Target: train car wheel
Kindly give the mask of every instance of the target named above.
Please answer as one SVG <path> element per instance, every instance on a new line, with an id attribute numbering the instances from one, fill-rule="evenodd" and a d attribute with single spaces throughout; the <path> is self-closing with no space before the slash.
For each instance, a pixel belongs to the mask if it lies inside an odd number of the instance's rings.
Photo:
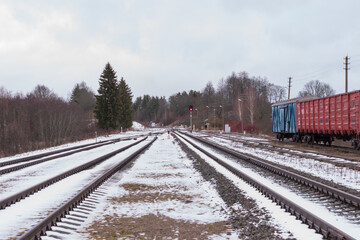
<path id="1" fill-rule="evenodd" d="M 352 147 L 356 150 L 359 150 L 359 146 L 360 147 L 357 140 L 356 139 L 352 139 L 351 143 Z"/>

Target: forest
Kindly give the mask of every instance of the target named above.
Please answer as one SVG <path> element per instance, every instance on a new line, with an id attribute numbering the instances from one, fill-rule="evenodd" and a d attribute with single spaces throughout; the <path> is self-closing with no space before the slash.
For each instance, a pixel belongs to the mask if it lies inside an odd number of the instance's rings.
<path id="1" fill-rule="evenodd" d="M 124 102 L 122 107 L 115 106 L 116 109 L 122 109 L 120 115 L 115 115 L 126 120 L 120 120 L 114 125 L 102 126 L 99 121 L 99 111 L 102 87 L 100 87 L 97 94 L 83 82 L 75 85 L 71 92 L 71 97 L 66 101 L 44 85 L 37 85 L 32 92 L 25 95 L 21 93 L 13 94 L 0 86 L 0 157 L 7 156 L 23 152 L 54 146 L 65 143 L 93 137 L 97 134 L 107 134 L 112 131 L 119 132 L 121 127 L 125 130 L 130 127 L 131 123 L 121 124 L 121 121 L 129 122 L 129 118 L 149 126 L 153 124 L 160 127 L 189 126 L 189 105 L 193 106 L 192 116 L 193 130 L 205 129 L 212 130 L 220 130 L 224 128 L 224 124 L 230 124 L 232 131 L 246 131 L 250 133 L 271 134 L 271 104 L 286 98 L 287 90 L 283 87 L 272 84 L 264 77 L 250 77 L 247 72 L 231 73 L 225 78 L 218 81 L 215 88 L 212 82 L 208 82 L 202 90 L 193 90 L 175 93 L 168 98 L 155 96 L 145 95 L 137 97 L 133 101 L 130 87 L 121 79 L 117 86 L 124 84 L 126 98 L 131 100 Z M 321 97 L 335 93 L 329 85 L 316 81 L 311 81 L 305 85 L 304 89 L 297 95 L 301 96 L 312 95 Z M 100 82 L 104 79 L 106 67 L 99 81 Z M 111 76 L 116 79 L 115 71 Z M 125 94 L 120 91 L 120 96 Z"/>
<path id="2" fill-rule="evenodd" d="M 188 105 L 193 105 L 193 110 L 192 114 L 194 129 L 223 129 L 224 123 L 231 123 L 235 130 L 241 131 L 243 129 L 249 132 L 254 132 L 270 133 L 271 121 L 271 103 L 285 99 L 286 89 L 282 87 L 269 83 L 266 78 L 256 77 L 251 77 L 245 72 L 241 72 L 237 74 L 233 73 L 224 79 L 219 80 L 215 88 L 212 82 L 208 82 L 201 92 L 194 90 L 179 92 L 170 96 L 168 100 L 164 97 L 157 97 L 146 95 L 136 98 L 133 105 L 134 111 L 134 118 L 141 122 L 154 122 L 164 126 L 171 125 L 185 125 L 190 126 Z M 242 124 L 241 130 L 237 125 Z"/>
<path id="3" fill-rule="evenodd" d="M 65 143 L 90 137 L 94 137 L 95 125 L 93 122 L 93 109 L 95 105 L 95 100 L 94 95 L 84 82 L 75 86 L 70 100 L 66 101 L 58 96 L 52 91 L 44 85 L 37 85 L 33 91 L 26 95 L 20 94 L 12 94 L 4 88 L 0 88 L 0 157 L 6 156 L 28 151 L 54 146 Z"/>

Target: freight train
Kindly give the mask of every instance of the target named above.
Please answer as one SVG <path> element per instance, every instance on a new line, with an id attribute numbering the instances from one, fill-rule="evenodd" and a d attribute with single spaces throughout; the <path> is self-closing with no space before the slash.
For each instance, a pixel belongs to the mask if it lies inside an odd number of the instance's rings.
<path id="1" fill-rule="evenodd" d="M 360 90 L 321 98 L 309 97 L 296 98 L 278 102 L 272 105 L 272 116 L 273 132 L 277 134 L 277 139 L 282 140 L 285 138 L 291 138 L 295 142 L 305 142 L 309 144 L 317 143 L 321 142 L 330 146 L 335 139 L 341 139 L 345 141 L 351 141 L 351 145 L 356 149 L 360 149 Z"/>

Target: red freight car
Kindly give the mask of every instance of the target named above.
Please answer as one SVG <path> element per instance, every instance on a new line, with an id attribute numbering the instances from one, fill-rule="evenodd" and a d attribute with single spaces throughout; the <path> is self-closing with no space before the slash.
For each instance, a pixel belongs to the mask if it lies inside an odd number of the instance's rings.
<path id="1" fill-rule="evenodd" d="M 322 141 L 331 145 L 331 143 L 335 138 L 345 140 L 343 141 L 351 140 L 354 147 L 360 147 L 359 141 L 360 139 L 360 90 L 336 95 L 299 102 L 298 102 L 296 107 L 297 129 L 298 134 L 296 137 L 297 141 L 302 139 L 309 143 L 316 141 L 317 142 Z"/>

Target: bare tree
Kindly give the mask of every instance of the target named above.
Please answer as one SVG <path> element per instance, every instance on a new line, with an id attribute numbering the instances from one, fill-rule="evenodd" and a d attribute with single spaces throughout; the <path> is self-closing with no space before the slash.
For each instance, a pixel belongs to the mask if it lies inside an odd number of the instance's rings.
<path id="1" fill-rule="evenodd" d="M 255 89 L 253 88 L 249 88 L 246 90 L 248 102 L 248 109 L 249 113 L 250 123 L 252 126 L 254 123 L 254 119 L 256 108 L 257 98 L 257 94 Z"/>
<path id="2" fill-rule="evenodd" d="M 214 97 L 216 92 L 211 81 L 209 81 L 206 85 L 202 93 L 203 99 L 203 103 L 208 106 L 212 104 L 213 104 Z"/>
<path id="3" fill-rule="evenodd" d="M 0 87 L 0 98 L 10 98 L 11 97 L 11 93 L 6 89 L 4 87 Z"/>
<path id="4" fill-rule="evenodd" d="M 270 103 L 274 103 L 285 99 L 286 97 L 286 91 L 285 87 L 277 86 L 279 85 L 269 84 L 268 89 L 268 100 Z"/>
<path id="5" fill-rule="evenodd" d="M 242 111 L 243 113 L 244 98 L 242 98 L 240 93 L 238 93 L 238 102 L 237 100 L 238 107 L 237 112 L 238 110 L 239 121 L 241 122 L 242 126 L 241 132 L 245 127 L 243 121 L 243 116 Z"/>
<path id="6" fill-rule="evenodd" d="M 37 85 L 33 91 L 28 95 L 31 95 L 36 98 L 57 98 L 57 96 L 54 92 L 44 85 Z"/>
<path id="7" fill-rule="evenodd" d="M 335 91 L 329 84 L 321 82 L 318 80 L 313 80 L 307 83 L 306 83 L 302 91 L 299 92 L 298 96 L 301 97 L 308 96 L 323 97 L 330 96 L 335 94 Z"/>

